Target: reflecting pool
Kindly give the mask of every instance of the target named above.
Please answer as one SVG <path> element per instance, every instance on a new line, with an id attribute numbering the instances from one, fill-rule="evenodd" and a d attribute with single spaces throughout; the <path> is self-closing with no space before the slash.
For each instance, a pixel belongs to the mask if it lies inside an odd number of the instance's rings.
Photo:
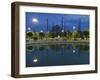
<path id="1" fill-rule="evenodd" d="M 74 43 L 70 44 L 34 44 L 29 46 L 28 44 L 26 47 L 26 67 L 32 67 L 47 66 L 53 66 L 68 65 L 76 65 L 89 64 L 89 44 L 79 44 Z"/>

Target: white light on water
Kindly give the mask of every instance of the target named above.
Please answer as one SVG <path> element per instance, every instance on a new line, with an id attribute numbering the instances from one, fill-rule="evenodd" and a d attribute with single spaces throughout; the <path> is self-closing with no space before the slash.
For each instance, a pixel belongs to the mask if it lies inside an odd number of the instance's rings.
<path id="1" fill-rule="evenodd" d="M 36 63 L 40 60 L 37 59 L 33 59 L 33 62 Z"/>
<path id="2" fill-rule="evenodd" d="M 73 50 L 73 54 L 74 53 L 77 51 Z"/>

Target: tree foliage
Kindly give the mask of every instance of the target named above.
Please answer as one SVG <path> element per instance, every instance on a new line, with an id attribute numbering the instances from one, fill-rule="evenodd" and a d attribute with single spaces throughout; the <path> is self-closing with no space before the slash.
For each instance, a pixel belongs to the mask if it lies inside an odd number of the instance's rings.
<path id="1" fill-rule="evenodd" d="M 86 39 L 89 38 L 89 31 L 83 31 L 83 33 Z"/>
<path id="2" fill-rule="evenodd" d="M 33 33 L 31 32 L 27 32 L 26 35 L 26 37 L 30 38 L 29 39 L 33 37 Z"/>
<path id="3" fill-rule="evenodd" d="M 43 39 L 45 37 L 45 33 L 41 32 L 39 34 L 40 39 Z"/>

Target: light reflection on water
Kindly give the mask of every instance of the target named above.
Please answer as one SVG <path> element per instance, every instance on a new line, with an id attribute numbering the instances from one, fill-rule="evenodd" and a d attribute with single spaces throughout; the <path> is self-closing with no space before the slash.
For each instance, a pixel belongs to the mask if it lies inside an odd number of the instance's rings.
<path id="1" fill-rule="evenodd" d="M 26 67 L 30 67 L 43 66 L 49 66 L 64 65 L 76 65 L 85 64 L 89 64 L 89 45 L 87 44 L 56 44 L 46 45 L 34 44 L 30 46 L 27 46 L 26 49 Z"/>

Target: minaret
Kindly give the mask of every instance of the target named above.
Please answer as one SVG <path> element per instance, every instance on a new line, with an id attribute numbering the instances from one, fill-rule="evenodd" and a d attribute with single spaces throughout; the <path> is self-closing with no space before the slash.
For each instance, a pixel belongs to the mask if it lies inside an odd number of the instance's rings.
<path id="1" fill-rule="evenodd" d="M 46 36 L 46 40 L 48 37 L 48 15 L 46 21 L 46 26 L 47 30 L 45 34 Z"/>
<path id="2" fill-rule="evenodd" d="M 81 31 L 81 18 L 79 18 L 78 25 L 78 31 Z"/>
<path id="3" fill-rule="evenodd" d="M 48 16 L 46 20 L 47 31 L 48 33 Z"/>
<path id="4" fill-rule="evenodd" d="M 62 17 L 61 22 L 63 30 L 64 30 L 64 23 L 63 25 L 64 21 L 63 16 Z"/>
<path id="5" fill-rule="evenodd" d="M 61 21 L 61 25 L 64 30 L 63 23 L 63 17 L 62 15 Z"/>

